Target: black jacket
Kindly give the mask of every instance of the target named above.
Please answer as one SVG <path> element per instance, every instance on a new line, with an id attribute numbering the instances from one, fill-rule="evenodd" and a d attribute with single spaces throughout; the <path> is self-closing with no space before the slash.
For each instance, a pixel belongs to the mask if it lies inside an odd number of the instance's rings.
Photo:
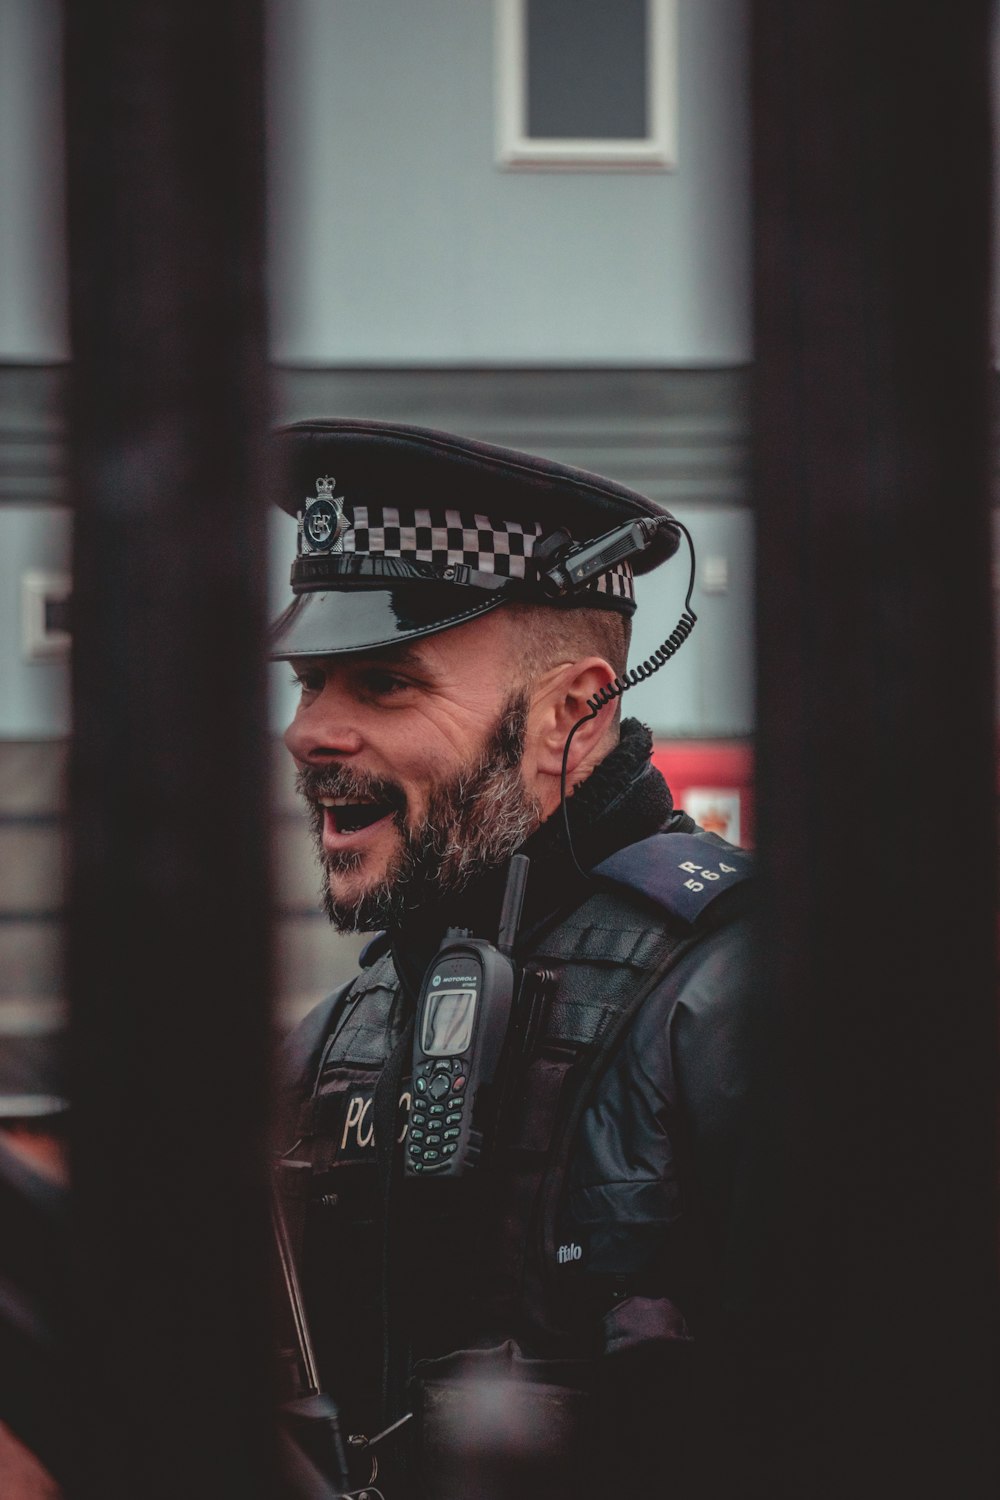
<path id="1" fill-rule="evenodd" d="M 505 1173 L 478 1209 L 425 1194 L 408 1209 L 378 1190 L 369 1098 L 385 1057 L 404 1026 L 423 973 L 448 924 L 495 936 L 502 871 L 439 912 L 426 911 L 369 950 L 367 978 L 346 987 L 305 1020 L 289 1042 L 288 1142 L 313 1129 L 313 1183 L 303 1257 L 306 1289 L 326 1377 L 350 1409 L 355 1390 L 368 1390 L 349 1419 L 374 1425 L 415 1401 L 425 1415 L 424 1462 L 435 1472 L 434 1495 L 469 1481 L 447 1475 L 456 1459 L 439 1433 L 471 1367 L 514 1379 L 512 1389 L 546 1392 L 557 1442 L 508 1474 L 509 1454 L 496 1458 L 495 1494 L 579 1494 L 655 1466 L 667 1411 L 674 1425 L 672 1476 L 681 1483 L 681 1448 L 699 1341 L 709 1347 L 725 1320 L 728 1237 L 746 1091 L 746 930 L 742 858 L 673 809 L 667 787 L 649 764 L 649 732 L 628 720 L 619 746 L 571 799 L 574 846 L 583 865 L 603 872 L 597 880 L 581 880 L 568 856 L 559 819 L 550 820 L 525 846 L 533 864 L 518 956 L 559 972 L 549 1044 L 524 1084 L 522 1113 L 509 1134 Z M 679 898 L 664 899 L 662 873 L 649 862 L 672 850 Z M 386 1318 L 402 1344 L 384 1361 L 380 1325 Z M 396 1379 L 388 1408 L 375 1412 L 373 1386 Z M 328 1108 L 309 1115 L 309 1098 L 324 1078 Z M 728 889 L 709 902 L 719 866 Z M 323 1199 L 334 1199 L 334 1224 L 323 1221 Z M 387 1258 L 380 1218 L 391 1214 Z M 480 1352 L 457 1361 L 454 1351 L 472 1346 Z"/>

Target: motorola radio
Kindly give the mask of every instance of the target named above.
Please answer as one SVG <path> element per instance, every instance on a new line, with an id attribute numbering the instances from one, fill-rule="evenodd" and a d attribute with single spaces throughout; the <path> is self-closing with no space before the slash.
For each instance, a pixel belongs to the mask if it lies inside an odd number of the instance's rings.
<path id="1" fill-rule="evenodd" d="M 471 1172 L 491 1143 L 498 1120 L 510 1047 L 508 1040 L 521 985 L 513 954 L 529 865 L 527 855 L 512 856 L 503 902 L 497 946 L 462 929 L 449 929 L 442 945 L 426 973 L 418 1003 L 413 1043 L 412 1098 L 404 1159 L 406 1176 L 460 1177 Z"/>

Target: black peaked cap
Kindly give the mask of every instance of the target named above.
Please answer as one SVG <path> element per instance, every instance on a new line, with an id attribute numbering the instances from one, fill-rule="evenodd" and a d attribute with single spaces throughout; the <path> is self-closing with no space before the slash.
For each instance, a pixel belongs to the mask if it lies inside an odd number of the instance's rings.
<path id="1" fill-rule="evenodd" d="M 375 649 L 460 624 L 517 597 L 563 607 L 598 607 L 630 614 L 634 608 L 631 574 L 649 572 L 678 550 L 679 531 L 660 524 L 643 551 L 605 572 L 582 591 L 554 601 L 540 591 L 535 553 L 554 533 L 565 532 L 576 542 L 587 542 L 633 520 L 671 520 L 668 513 L 640 494 L 610 480 L 567 465 L 440 431 L 394 423 L 349 419 L 315 419 L 279 429 L 279 506 L 299 521 L 299 548 L 292 572 L 293 603 L 275 625 L 272 653 L 278 659 Z"/>

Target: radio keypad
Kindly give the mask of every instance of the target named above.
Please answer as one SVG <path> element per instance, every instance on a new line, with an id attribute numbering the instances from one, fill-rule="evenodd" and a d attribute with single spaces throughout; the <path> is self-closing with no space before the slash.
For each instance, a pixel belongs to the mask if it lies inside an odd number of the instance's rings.
<path id="1" fill-rule="evenodd" d="M 428 1058 L 416 1067 L 414 1074 L 408 1150 L 414 1172 L 432 1172 L 444 1170 L 448 1161 L 459 1149 L 465 1101 L 464 1091 L 467 1083 L 465 1059 L 459 1058 Z"/>

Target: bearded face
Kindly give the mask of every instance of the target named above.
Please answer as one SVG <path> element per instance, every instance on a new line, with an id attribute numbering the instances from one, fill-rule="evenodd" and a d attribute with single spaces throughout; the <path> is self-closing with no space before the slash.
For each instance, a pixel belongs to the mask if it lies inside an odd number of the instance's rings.
<path id="1" fill-rule="evenodd" d="M 505 862 L 540 822 L 541 808 L 525 787 L 521 771 L 528 705 L 524 692 L 513 695 L 502 708 L 479 748 L 440 778 L 427 775 L 417 798 L 412 783 L 372 774 L 347 762 L 305 767 L 298 773 L 297 788 L 309 805 L 311 829 L 323 872 L 322 899 L 327 916 L 340 932 L 364 932 L 397 925 L 404 913 L 434 899 L 461 891 L 480 874 Z M 378 862 L 371 859 L 368 846 L 375 838 L 388 847 Z"/>

